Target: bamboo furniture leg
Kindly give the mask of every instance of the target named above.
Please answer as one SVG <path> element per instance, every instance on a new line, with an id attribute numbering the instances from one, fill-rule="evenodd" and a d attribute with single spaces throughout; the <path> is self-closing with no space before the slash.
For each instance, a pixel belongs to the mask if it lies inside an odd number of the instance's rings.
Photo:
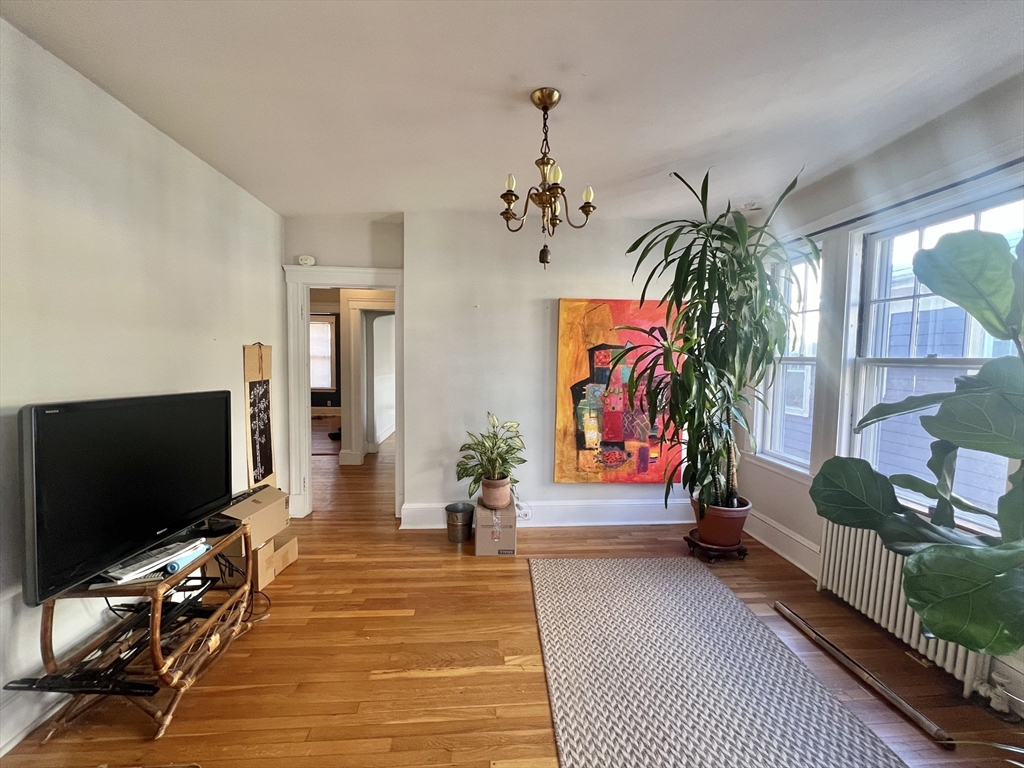
<path id="1" fill-rule="evenodd" d="M 57 713 L 52 721 L 46 736 L 42 739 L 41 743 L 45 744 L 56 734 L 70 726 L 72 722 L 101 701 L 107 697 L 99 694 L 82 694 L 75 696 Z"/>

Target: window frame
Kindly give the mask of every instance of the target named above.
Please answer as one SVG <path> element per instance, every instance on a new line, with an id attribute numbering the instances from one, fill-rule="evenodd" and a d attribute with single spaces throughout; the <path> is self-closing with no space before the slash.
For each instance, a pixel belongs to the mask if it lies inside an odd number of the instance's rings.
<path id="1" fill-rule="evenodd" d="M 759 388 L 759 393 L 765 402 L 757 399 L 754 409 L 755 448 L 751 457 L 790 469 L 805 475 L 810 475 L 810 466 L 814 456 L 814 438 L 813 381 L 817 380 L 818 347 L 815 343 L 815 356 L 787 354 L 776 358 L 776 367 L 770 381 L 766 380 Z M 801 416 L 791 411 L 785 404 L 785 390 L 781 378 L 786 365 L 796 365 L 809 366 L 812 370 L 804 384 L 804 400 L 806 407 L 802 417 L 811 420 L 811 443 L 807 460 L 772 449 L 772 413 L 777 405 L 781 405 L 784 414 Z M 813 310 L 803 310 L 793 313 L 794 318 L 799 317 L 801 322 L 809 312 L 818 313 L 820 333 L 822 277 L 820 264 L 818 270 L 818 284 L 819 292 L 817 308 Z M 800 251 L 789 262 L 795 266 L 806 261 L 806 254 Z M 773 264 L 771 269 L 777 276 L 783 268 L 778 264 Z M 815 244 L 821 250 L 822 242 L 816 239 Z M 773 403 L 770 410 L 764 402 Z"/>
<path id="2" fill-rule="evenodd" d="M 337 319 L 334 314 L 322 313 L 310 313 L 308 325 L 310 329 L 314 323 L 322 324 L 326 322 L 330 327 L 330 373 L 332 386 L 328 388 L 318 387 L 310 386 L 310 392 L 334 393 L 338 390 L 337 367 L 338 346 L 337 329 Z"/>
<path id="3" fill-rule="evenodd" d="M 900 216 L 898 223 L 887 224 L 883 221 L 867 230 L 861 230 L 860 271 L 859 286 L 850 285 L 847 308 L 857 313 L 856 332 L 853 346 L 852 377 L 848 388 L 844 387 L 839 399 L 849 408 L 850 426 L 846 455 L 863 459 L 868 442 L 876 438 L 854 432 L 852 428 L 875 403 L 879 393 L 869 391 L 868 377 L 883 368 L 958 369 L 977 369 L 995 357 L 944 357 L 936 354 L 919 357 L 875 357 L 871 347 L 874 331 L 873 308 L 879 304 L 913 300 L 908 353 L 912 355 L 916 348 L 920 299 L 935 294 L 916 291 L 907 296 L 873 299 L 879 255 L 876 245 L 879 241 L 892 242 L 896 237 L 940 223 L 974 215 L 974 230 L 980 229 L 980 213 L 1024 198 L 1024 186 L 1016 185 L 1012 188 L 995 193 L 977 192 L 968 198 L 947 201 L 951 204 L 940 210 L 932 210 L 920 216 Z M 980 523 L 975 516 L 963 520 L 964 513 L 957 513 L 957 528 L 985 534 L 999 533 L 996 521 Z M 906 489 L 895 487 L 899 502 L 930 518 L 932 509 L 918 498 L 907 496 Z M 972 323 L 969 313 L 965 313 L 965 346 L 968 351 L 978 349 L 972 338 Z M 1014 471 L 1017 461 L 1009 460 L 1008 475 Z"/>

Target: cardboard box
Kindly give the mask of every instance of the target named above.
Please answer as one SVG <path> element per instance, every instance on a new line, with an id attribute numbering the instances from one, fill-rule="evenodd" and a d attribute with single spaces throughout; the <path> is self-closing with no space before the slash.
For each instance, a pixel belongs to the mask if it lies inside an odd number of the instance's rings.
<path id="1" fill-rule="evenodd" d="M 296 561 L 298 557 L 298 543 L 296 534 L 291 534 L 286 532 L 275 537 L 272 543 L 274 547 L 275 573 L 279 574 L 290 565 Z M 269 542 L 267 546 L 271 546 Z"/>
<path id="2" fill-rule="evenodd" d="M 259 548 L 290 525 L 289 495 L 277 488 L 269 487 L 217 513 L 223 516 L 235 519 L 249 525 L 252 544 L 255 550 Z M 241 555 L 240 543 L 236 554 Z"/>
<path id="3" fill-rule="evenodd" d="M 276 564 L 274 544 L 271 540 L 253 552 L 253 571 L 252 578 L 253 588 L 258 591 L 262 590 L 272 582 L 276 575 Z M 233 573 L 228 573 L 218 563 L 214 562 L 207 566 L 209 574 L 220 576 L 224 584 L 234 587 L 240 585 L 242 580 L 240 575 Z M 223 553 L 240 571 L 244 572 L 245 562 L 239 543 L 238 547 L 234 554 L 230 554 L 235 548 L 234 544 Z"/>
<path id="4" fill-rule="evenodd" d="M 508 506 L 501 510 L 492 510 L 484 506 L 478 498 L 474 515 L 475 531 L 475 555 L 516 555 L 516 511 L 514 499 Z"/>

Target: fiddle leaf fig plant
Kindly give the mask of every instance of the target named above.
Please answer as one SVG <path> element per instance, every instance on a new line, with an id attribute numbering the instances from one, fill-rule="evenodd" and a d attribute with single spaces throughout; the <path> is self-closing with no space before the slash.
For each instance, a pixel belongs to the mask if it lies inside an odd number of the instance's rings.
<path id="1" fill-rule="evenodd" d="M 527 461 L 520 455 L 525 446 L 519 432 L 519 423 L 512 421 L 500 422 L 494 414 L 488 412 L 489 430 L 478 434 L 467 432 L 470 440 L 464 444 L 459 449 L 463 454 L 456 466 L 457 480 L 471 479 L 468 495 L 473 499 L 484 480 L 500 480 L 509 478 L 512 492 L 516 494 L 516 485 L 518 481 L 513 475 L 514 469 Z"/>
<path id="2" fill-rule="evenodd" d="M 1024 646 L 1024 465 L 1020 465 L 1008 476 L 1008 489 L 992 511 L 972 504 L 953 492 L 958 451 L 967 448 L 1020 462 L 1024 453 L 1024 242 L 1018 243 L 1015 258 L 1004 236 L 977 230 L 944 235 L 932 249 L 919 250 L 913 261 L 914 274 L 928 289 L 966 309 L 994 338 L 1013 342 L 1018 354 L 987 361 L 976 374 L 957 377 L 953 391 L 908 397 L 900 402 L 879 404 L 870 409 L 856 426 L 856 433 L 887 418 L 938 408 L 934 413 L 918 417 L 922 428 L 935 439 L 926 466 L 935 481 L 908 474 L 882 475 L 861 458 L 835 457 L 825 462 L 812 482 L 810 494 L 819 515 L 841 525 L 876 531 L 887 549 L 905 557 L 903 589 L 908 603 L 919 615 L 925 632 L 977 652 L 998 655 L 1012 653 Z M 956 528 L 956 510 L 991 517 L 1000 535 L 975 535 Z M 895 487 L 907 489 L 935 502 L 928 518 L 898 500 Z"/>

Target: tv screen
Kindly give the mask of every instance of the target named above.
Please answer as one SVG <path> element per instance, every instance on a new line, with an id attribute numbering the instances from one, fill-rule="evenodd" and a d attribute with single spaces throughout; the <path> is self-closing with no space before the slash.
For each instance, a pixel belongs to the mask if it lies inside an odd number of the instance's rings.
<path id="1" fill-rule="evenodd" d="M 124 399 L 25 406 L 20 413 L 26 523 L 26 554 L 22 597 L 28 605 L 37 605 L 195 525 L 231 501 L 230 391 L 220 391 Z"/>

